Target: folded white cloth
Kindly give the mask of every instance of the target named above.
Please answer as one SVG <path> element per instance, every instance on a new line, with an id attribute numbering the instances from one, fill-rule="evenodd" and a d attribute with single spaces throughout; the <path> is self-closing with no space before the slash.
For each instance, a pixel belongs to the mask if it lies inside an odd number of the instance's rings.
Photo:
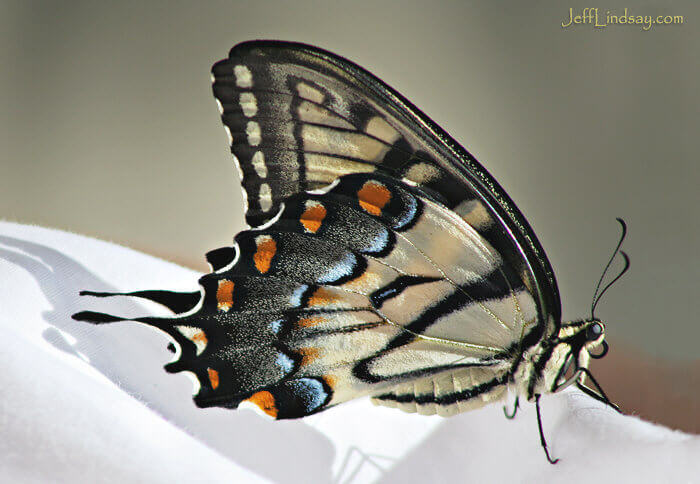
<path id="1" fill-rule="evenodd" d="M 161 367 L 173 357 L 167 350 L 167 335 L 130 321 L 98 326 L 71 320 L 71 314 L 85 309 L 129 316 L 165 314 L 158 306 L 125 298 L 98 299 L 78 296 L 79 290 L 124 291 L 147 289 L 197 290 L 197 272 L 109 243 L 55 230 L 0 222 L 0 448 L 0 482 L 302 482 L 598 482 L 700 482 L 700 438 L 618 414 L 575 390 L 542 399 L 544 427 L 552 455 L 562 460 L 556 465 L 548 464 L 540 446 L 534 407 L 526 402 L 514 421 L 506 421 L 498 404 L 448 419 L 404 414 L 397 410 L 373 406 L 364 398 L 302 420 L 273 422 L 248 411 L 197 408 L 190 398 L 192 385 L 184 374 L 168 375 Z"/>

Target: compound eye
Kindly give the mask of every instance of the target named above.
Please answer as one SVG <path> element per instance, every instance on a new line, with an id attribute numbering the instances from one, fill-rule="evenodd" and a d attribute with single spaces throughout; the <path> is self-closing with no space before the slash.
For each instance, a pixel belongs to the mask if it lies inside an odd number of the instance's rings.
<path id="1" fill-rule="evenodd" d="M 597 322 L 591 324 L 587 329 L 586 336 L 588 341 L 596 341 L 603 333 L 603 328 L 601 324 Z"/>

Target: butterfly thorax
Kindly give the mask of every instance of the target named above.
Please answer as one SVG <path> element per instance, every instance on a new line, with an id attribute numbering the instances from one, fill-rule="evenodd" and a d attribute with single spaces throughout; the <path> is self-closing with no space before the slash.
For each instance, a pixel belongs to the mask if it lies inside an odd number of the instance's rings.
<path id="1" fill-rule="evenodd" d="M 513 376 L 516 394 L 526 396 L 528 400 L 534 400 L 537 395 L 558 392 L 580 379 L 582 375 L 582 370 L 588 367 L 592 353 L 604 345 L 604 326 L 598 319 L 563 322 L 558 333 L 555 337 L 545 339 L 525 352 Z"/>

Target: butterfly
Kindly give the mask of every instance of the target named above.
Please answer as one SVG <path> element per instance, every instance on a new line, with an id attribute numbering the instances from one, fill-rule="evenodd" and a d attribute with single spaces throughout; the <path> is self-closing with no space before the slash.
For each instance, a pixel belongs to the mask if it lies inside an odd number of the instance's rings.
<path id="1" fill-rule="evenodd" d="M 597 399 L 612 405 L 588 370 L 589 361 L 607 353 L 603 323 L 591 313 L 592 318 L 562 323 L 560 297 L 552 267 L 533 230 L 508 195 L 472 155 L 403 96 L 364 69 L 332 53 L 308 45 L 277 41 L 250 41 L 233 46 L 228 57 L 212 67 L 213 90 L 238 168 L 246 201 L 245 215 L 249 228 L 236 235 L 234 244 L 205 254 L 212 271 L 199 279 L 199 292 L 143 291 L 124 293 L 81 292 L 93 296 L 129 295 L 158 302 L 176 313 L 171 317 L 143 317 L 133 319 L 167 332 L 175 343 L 176 359 L 165 367 L 168 372 L 192 372 L 198 384 L 194 400 L 199 407 L 251 405 L 274 419 L 302 418 L 360 396 L 370 396 L 374 403 L 424 415 L 449 416 L 505 399 L 511 392 L 522 398 L 536 402 L 541 441 L 550 462 L 540 419 L 539 396 L 559 391 L 572 384 Z M 118 316 L 86 311 L 73 318 L 98 324 L 124 320 Z M 583 385 L 588 376 L 599 392 Z"/>

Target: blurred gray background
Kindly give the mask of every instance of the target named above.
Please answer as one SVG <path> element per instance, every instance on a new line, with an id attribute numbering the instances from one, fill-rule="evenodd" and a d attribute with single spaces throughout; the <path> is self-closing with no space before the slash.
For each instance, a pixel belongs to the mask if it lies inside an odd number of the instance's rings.
<path id="1" fill-rule="evenodd" d="M 605 320 L 612 349 L 606 372 L 628 372 L 608 379 L 614 385 L 646 384 L 650 393 L 673 380 L 677 390 L 693 393 L 690 411 L 698 410 L 700 318 L 698 312 L 700 265 L 699 165 L 700 125 L 698 2 L 692 2 L 516 2 L 383 2 L 259 1 L 215 2 L 2 2 L 0 9 L 0 147 L 0 218 L 52 227 L 110 240 L 204 271 L 204 252 L 228 244 L 243 224 L 238 178 L 210 89 L 209 68 L 237 42 L 257 38 L 295 40 L 318 45 L 359 63 L 400 91 L 466 146 L 508 191 L 532 225 L 549 256 L 559 280 L 565 319 L 588 316 L 593 288 L 620 234 L 614 217 L 623 217 L 630 227 L 625 249 L 632 258 L 632 269 L 603 299 L 596 313 Z M 577 15 L 584 7 L 599 7 L 599 13 L 646 15 L 684 15 L 684 25 L 654 25 L 647 31 L 636 25 L 562 27 L 572 7 Z"/>

